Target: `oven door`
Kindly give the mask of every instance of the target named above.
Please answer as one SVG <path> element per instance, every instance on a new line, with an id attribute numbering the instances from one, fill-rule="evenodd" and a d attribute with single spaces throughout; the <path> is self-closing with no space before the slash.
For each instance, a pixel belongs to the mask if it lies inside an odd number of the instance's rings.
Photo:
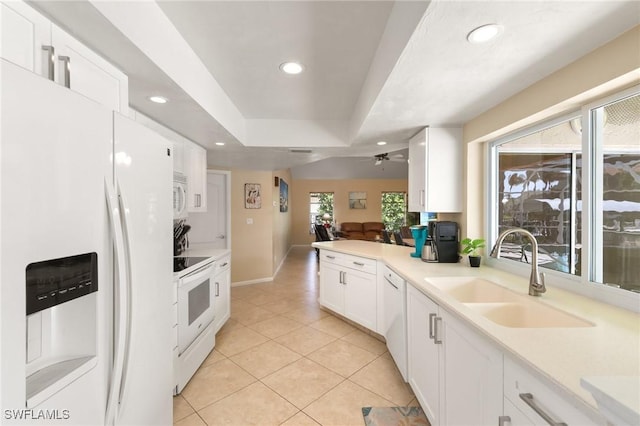
<path id="1" fill-rule="evenodd" d="M 180 354 L 186 350 L 189 346 L 198 336 L 214 319 L 215 289 L 213 279 L 213 274 L 215 270 L 215 263 L 212 262 L 181 278 L 178 285 L 178 341 Z"/>

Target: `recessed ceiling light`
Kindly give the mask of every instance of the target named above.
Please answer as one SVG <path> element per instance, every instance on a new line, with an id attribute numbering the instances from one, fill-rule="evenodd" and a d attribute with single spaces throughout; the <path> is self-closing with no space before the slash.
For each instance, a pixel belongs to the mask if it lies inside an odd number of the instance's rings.
<path id="1" fill-rule="evenodd" d="M 218 146 L 223 146 L 226 144 L 223 142 L 216 142 L 215 145 Z"/>
<path id="2" fill-rule="evenodd" d="M 280 70 L 287 74 L 289 74 L 293 75 L 301 73 L 304 69 L 304 68 L 300 63 L 293 61 L 289 61 L 291 62 L 286 62 L 279 65 Z"/>
<path id="3" fill-rule="evenodd" d="M 168 102 L 168 99 L 162 96 L 150 96 L 148 99 L 152 102 L 160 104 L 164 104 Z"/>
<path id="4" fill-rule="evenodd" d="M 477 44 L 487 42 L 493 39 L 502 33 L 503 29 L 502 25 L 494 24 L 487 24 L 474 29 L 467 35 L 467 39 L 470 43 Z"/>
<path id="5" fill-rule="evenodd" d="M 376 143 L 378 144 L 376 145 L 382 146 L 387 144 L 387 142 L 385 141 L 380 141 Z"/>

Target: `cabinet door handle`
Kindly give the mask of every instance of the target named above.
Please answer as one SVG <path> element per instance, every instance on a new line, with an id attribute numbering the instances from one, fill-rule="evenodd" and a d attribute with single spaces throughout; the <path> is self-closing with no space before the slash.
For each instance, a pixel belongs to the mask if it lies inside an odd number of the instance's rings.
<path id="1" fill-rule="evenodd" d="M 63 84 L 66 88 L 70 88 L 70 57 L 68 56 L 62 56 L 62 55 L 58 57 L 58 59 L 63 65 L 62 78 L 63 76 Z"/>
<path id="2" fill-rule="evenodd" d="M 434 318 L 438 315 L 434 313 L 430 313 L 429 316 L 429 338 L 433 340 L 434 338 L 435 340 L 434 327 Z"/>
<path id="3" fill-rule="evenodd" d="M 345 285 L 347 285 L 346 278 L 346 271 L 341 272 L 343 273 L 343 278 L 342 283 Z"/>
<path id="4" fill-rule="evenodd" d="M 47 55 L 45 63 L 47 69 L 46 76 L 49 80 L 54 81 L 55 79 L 55 51 L 54 46 L 48 45 L 43 45 L 41 50 L 45 51 Z"/>
<path id="5" fill-rule="evenodd" d="M 507 425 L 511 426 L 511 420 L 510 416 L 499 416 L 498 420 L 499 420 L 498 426 L 507 426 Z"/>
<path id="6" fill-rule="evenodd" d="M 353 264 L 357 266 L 361 266 L 361 267 L 365 266 L 365 264 L 360 262 L 353 261 Z"/>
<path id="7" fill-rule="evenodd" d="M 218 297 L 219 297 L 219 282 L 215 282 L 216 289 L 215 292 L 215 296 Z"/>
<path id="8" fill-rule="evenodd" d="M 434 322 L 434 337 L 433 339 L 435 344 L 442 344 L 442 341 L 440 337 L 439 336 L 438 330 L 439 330 L 438 324 L 442 322 L 442 318 L 440 317 L 435 317 Z"/>
<path id="9" fill-rule="evenodd" d="M 549 413 L 545 412 L 543 408 L 539 406 L 533 395 L 530 393 L 522 393 L 518 396 L 531 408 L 543 419 L 551 426 L 567 426 L 567 424 L 563 422 L 555 421 L 553 417 Z"/>
<path id="10" fill-rule="evenodd" d="M 420 190 L 420 205 L 423 206 L 425 205 L 425 190 Z"/>

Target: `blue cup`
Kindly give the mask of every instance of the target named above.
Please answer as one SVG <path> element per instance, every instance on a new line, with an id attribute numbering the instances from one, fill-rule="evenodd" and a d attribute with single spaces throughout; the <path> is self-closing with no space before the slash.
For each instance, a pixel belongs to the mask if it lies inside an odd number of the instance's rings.
<path id="1" fill-rule="evenodd" d="M 410 228 L 415 244 L 415 253 L 410 253 L 411 257 L 420 258 L 422 257 L 422 251 L 426 241 L 428 232 L 427 227 L 422 225 L 418 225 L 412 226 Z"/>

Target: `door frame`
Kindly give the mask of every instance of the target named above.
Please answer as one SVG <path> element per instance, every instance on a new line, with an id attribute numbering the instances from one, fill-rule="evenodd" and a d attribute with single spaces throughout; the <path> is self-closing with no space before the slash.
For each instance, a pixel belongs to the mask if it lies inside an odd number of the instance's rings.
<path id="1" fill-rule="evenodd" d="M 231 172 L 227 170 L 207 169 L 207 183 L 209 174 L 225 175 L 226 179 L 225 191 L 226 213 L 225 229 L 226 241 L 226 249 L 231 250 L 232 246 L 231 231 Z M 208 208 L 212 208 L 209 205 Z"/>

